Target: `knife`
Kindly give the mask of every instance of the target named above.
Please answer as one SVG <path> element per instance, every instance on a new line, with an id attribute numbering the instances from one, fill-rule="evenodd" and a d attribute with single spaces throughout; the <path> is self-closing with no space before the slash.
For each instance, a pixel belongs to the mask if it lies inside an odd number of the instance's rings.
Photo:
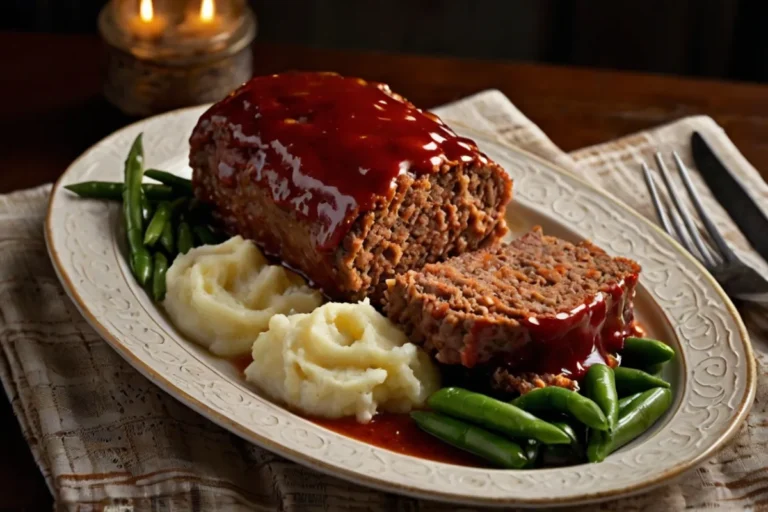
<path id="1" fill-rule="evenodd" d="M 730 172 L 699 132 L 694 132 L 691 138 L 692 150 L 694 161 L 700 173 L 714 196 L 727 212 L 753 247 L 764 258 L 768 262 L 768 218 L 746 191 L 741 184 Z"/>

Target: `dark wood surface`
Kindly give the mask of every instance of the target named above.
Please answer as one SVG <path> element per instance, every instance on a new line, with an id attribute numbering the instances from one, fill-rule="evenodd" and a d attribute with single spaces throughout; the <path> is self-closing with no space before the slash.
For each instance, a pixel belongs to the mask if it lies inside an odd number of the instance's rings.
<path id="1" fill-rule="evenodd" d="M 435 106 L 487 88 L 499 88 L 564 150 L 572 150 L 694 114 L 708 114 L 721 124 L 746 157 L 768 178 L 768 86 L 708 81 L 615 72 L 489 61 L 360 53 L 259 44 L 255 49 L 255 66 L 257 74 L 292 69 L 326 69 L 383 81 L 422 107 Z M 0 86 L 0 194 L 55 180 L 78 155 L 109 133 L 132 121 L 118 113 L 100 97 L 100 46 L 96 37 L 0 33 L 0 62 L 4 63 Z M 18 428 L 8 401 L 0 398 L 0 429 L 3 454 L 0 458 L 0 509 L 50 509 L 51 498 Z"/>

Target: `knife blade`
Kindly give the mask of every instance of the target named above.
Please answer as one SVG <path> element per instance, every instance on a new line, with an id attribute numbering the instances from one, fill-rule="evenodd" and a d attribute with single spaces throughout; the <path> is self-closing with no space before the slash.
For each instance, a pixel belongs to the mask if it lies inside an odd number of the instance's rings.
<path id="1" fill-rule="evenodd" d="M 752 246 L 764 259 L 768 262 L 768 219 L 765 214 L 716 154 L 700 133 L 694 132 L 691 138 L 692 151 L 695 164 L 713 195 L 726 211 Z"/>

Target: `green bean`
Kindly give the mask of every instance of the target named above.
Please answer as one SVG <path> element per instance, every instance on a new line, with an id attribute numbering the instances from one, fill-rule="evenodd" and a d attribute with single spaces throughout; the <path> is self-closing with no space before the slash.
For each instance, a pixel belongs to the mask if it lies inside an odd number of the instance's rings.
<path id="1" fill-rule="evenodd" d="M 643 434 L 667 411 L 672 401 L 672 391 L 667 388 L 655 388 L 646 391 L 639 397 L 628 405 L 619 420 L 617 427 L 613 433 L 599 432 L 591 439 L 588 448 L 588 461 L 593 462 L 600 462 L 611 453 Z"/>
<path id="2" fill-rule="evenodd" d="M 154 210 L 153 206 L 145 194 L 142 193 L 141 206 L 142 204 L 142 220 L 145 225 L 150 222 L 153 214 Z"/>
<path id="3" fill-rule="evenodd" d="M 531 412 L 559 412 L 568 414 L 589 427 L 599 430 L 608 430 L 608 422 L 600 407 L 593 401 L 575 392 L 564 388 L 552 386 L 542 388 L 537 388 L 513 400 L 511 404 Z"/>
<path id="4" fill-rule="evenodd" d="M 194 247 L 194 243 L 191 228 L 187 222 L 182 221 L 179 225 L 178 229 L 177 238 L 177 248 L 180 254 L 185 254 Z"/>
<path id="5" fill-rule="evenodd" d="M 130 255 L 130 266 L 139 283 L 143 286 L 147 285 L 152 275 L 152 258 L 149 252 L 143 244 L 142 235 L 143 227 L 142 220 L 141 197 L 142 193 L 141 184 L 143 172 L 143 153 L 142 134 L 140 133 L 134 141 L 125 162 L 125 186 L 123 192 L 123 207 L 124 219 Z"/>
<path id="6" fill-rule="evenodd" d="M 627 366 L 635 368 L 644 368 L 671 360 L 675 354 L 674 350 L 666 344 L 656 340 L 645 338 L 628 337 L 624 342 L 624 346 L 621 352 L 622 358 L 622 363 Z"/>
<path id="7" fill-rule="evenodd" d="M 450 387 L 441 389 L 431 395 L 427 402 L 430 407 L 439 412 L 477 424 L 481 426 L 513 437 L 536 439 L 546 444 L 567 444 L 571 441 L 564 432 L 556 427 L 512 405 L 478 393 L 471 392 L 460 388 Z"/>
<path id="8" fill-rule="evenodd" d="M 642 370 L 651 375 L 655 376 L 660 377 L 661 372 L 665 363 L 656 363 L 645 368 L 641 368 Z"/>
<path id="9" fill-rule="evenodd" d="M 577 464 L 583 461 L 583 456 L 579 456 L 579 453 L 570 446 L 564 445 L 544 445 L 541 456 L 541 462 L 543 466 L 561 466 Z"/>
<path id="10" fill-rule="evenodd" d="M 660 378 L 654 376 L 637 369 L 619 367 L 614 370 L 617 391 L 619 396 L 623 397 L 657 387 L 669 388 L 670 384 Z"/>
<path id="11" fill-rule="evenodd" d="M 171 219 L 171 204 L 167 202 L 161 202 L 158 206 L 144 234 L 144 238 L 143 243 L 147 246 L 151 247 L 161 237 L 165 224 Z"/>
<path id="12" fill-rule="evenodd" d="M 165 255 L 161 252 L 156 252 L 154 256 L 154 270 L 152 284 L 152 293 L 153 297 L 156 302 L 162 302 L 166 293 L 166 273 L 168 269 L 168 261 Z"/>
<path id="13" fill-rule="evenodd" d="M 605 451 L 611 435 L 605 432 L 590 430 L 587 447 L 587 460 L 590 462 L 602 462 L 608 454 Z"/>
<path id="14" fill-rule="evenodd" d="M 217 245 L 220 241 L 218 238 L 208 226 L 202 225 L 196 225 L 192 227 L 194 233 L 199 241 L 203 245 Z"/>
<path id="15" fill-rule="evenodd" d="M 603 364 L 593 364 L 586 373 L 584 381 L 585 385 L 585 395 L 596 403 L 600 408 L 604 414 L 608 424 L 608 430 L 612 432 L 618 420 L 618 397 L 616 389 L 614 373 L 612 369 L 608 366 Z"/>
<path id="16" fill-rule="evenodd" d="M 520 445 L 508 439 L 483 429 L 444 415 L 425 411 L 413 411 L 410 416 L 421 429 L 449 444 L 483 458 L 503 468 L 518 469 L 525 467 L 528 461 Z"/>
<path id="17" fill-rule="evenodd" d="M 88 181 L 69 185 L 63 187 L 82 197 L 87 198 L 113 200 L 121 201 L 123 197 L 124 184 L 119 182 Z M 151 200 L 162 200 L 174 198 L 175 194 L 172 188 L 166 185 L 145 183 L 141 185 L 145 196 Z"/>
<path id="18" fill-rule="evenodd" d="M 185 200 L 185 198 L 179 198 L 171 203 L 167 202 L 163 202 L 158 206 L 144 234 L 144 245 L 152 247 L 161 236 L 164 230 L 165 224 L 170 223 L 174 212 L 178 210 Z"/>
<path id="19" fill-rule="evenodd" d="M 571 440 L 571 445 L 543 445 L 540 457 L 540 465 L 545 467 L 552 466 L 559 466 L 576 464 L 580 463 L 584 460 L 583 445 L 581 437 L 574 427 L 570 422 L 562 421 L 554 421 L 551 423 L 565 432 Z"/>
<path id="20" fill-rule="evenodd" d="M 552 424 L 565 432 L 571 440 L 571 444 L 574 445 L 579 444 L 579 438 L 575 430 L 571 424 L 564 421 L 553 421 Z"/>
<path id="21" fill-rule="evenodd" d="M 168 172 L 155 169 L 148 169 L 145 174 L 150 178 L 160 182 L 188 195 L 192 195 L 193 191 L 192 183 L 190 180 L 180 177 Z"/>
<path id="22" fill-rule="evenodd" d="M 628 406 L 643 394 L 639 392 L 620 399 L 618 403 L 619 407 L 619 414 L 621 415 Z"/>
<path id="23" fill-rule="evenodd" d="M 169 220 L 169 221 L 165 223 L 162 233 L 159 239 L 161 245 L 172 260 L 175 255 L 175 242 L 173 226 L 173 222 Z"/>
<path id="24" fill-rule="evenodd" d="M 538 441 L 533 439 L 529 439 L 524 442 L 523 447 L 525 455 L 528 461 L 524 468 L 533 468 L 537 467 L 539 462 L 541 451 L 541 443 Z M 554 445 L 557 446 L 563 446 L 561 445 Z"/>

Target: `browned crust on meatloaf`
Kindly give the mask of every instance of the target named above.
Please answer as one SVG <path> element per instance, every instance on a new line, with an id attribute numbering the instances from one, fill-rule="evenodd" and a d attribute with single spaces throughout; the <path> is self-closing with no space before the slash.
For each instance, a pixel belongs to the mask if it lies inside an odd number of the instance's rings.
<path id="1" fill-rule="evenodd" d="M 381 197 L 373 210 L 358 215 L 339 247 L 333 252 L 320 252 L 312 242 L 315 226 L 298 219 L 294 211 L 284 209 L 274 203 L 268 190 L 254 184 L 250 173 L 244 166 L 235 170 L 234 180 L 222 181 L 214 171 L 218 165 L 216 144 L 226 144 L 229 134 L 220 132 L 216 138 L 212 133 L 206 141 L 196 141 L 190 159 L 196 196 L 214 207 L 214 213 L 228 231 L 256 241 L 267 253 L 280 259 L 285 265 L 302 273 L 333 300 L 357 301 L 367 296 L 376 304 L 383 297 L 386 279 L 400 273 L 495 243 L 507 232 L 504 217 L 505 206 L 511 198 L 511 179 L 495 162 L 445 165 L 437 173 L 415 177 L 409 173 L 397 176 L 391 197 Z"/>
<path id="2" fill-rule="evenodd" d="M 627 277 L 637 276 L 641 268 L 634 262 L 624 258 L 612 258 L 601 249 L 586 241 L 577 245 L 552 237 L 544 236 L 539 227 L 509 244 L 485 249 L 453 258 L 441 263 L 427 265 L 419 271 L 410 271 L 389 281 L 385 309 L 390 319 L 404 328 L 412 341 L 422 345 L 441 362 L 447 364 L 461 364 L 470 367 L 513 352 L 531 341 L 530 331 L 522 321 L 531 317 L 540 319 L 553 318 L 559 313 L 571 311 L 601 291 L 607 291 Z M 631 318 L 631 299 L 626 303 Z"/>

